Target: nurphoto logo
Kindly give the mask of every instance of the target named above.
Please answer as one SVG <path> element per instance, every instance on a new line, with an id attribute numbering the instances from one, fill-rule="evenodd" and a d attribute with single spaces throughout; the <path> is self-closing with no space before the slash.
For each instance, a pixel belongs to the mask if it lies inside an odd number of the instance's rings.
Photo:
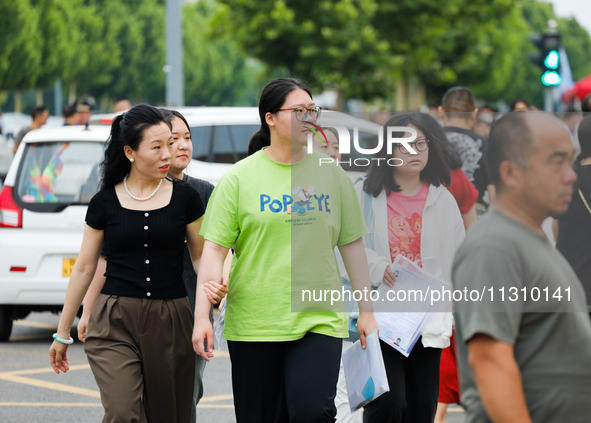
<path id="1" fill-rule="evenodd" d="M 376 146 L 371 148 L 365 148 L 360 145 L 359 138 L 359 128 L 353 127 L 353 147 L 355 151 L 362 155 L 372 158 L 362 157 L 343 161 L 329 157 L 320 158 L 319 165 L 336 163 L 338 165 L 345 164 L 359 166 L 369 166 L 373 161 L 378 165 L 397 166 L 401 166 L 404 161 L 400 158 L 392 157 L 388 159 L 383 158 L 371 157 L 377 153 L 384 147 L 384 131 L 378 131 L 378 142 Z M 386 146 L 388 156 L 392 156 L 394 146 L 398 144 L 403 146 L 410 154 L 418 154 L 411 144 L 417 137 L 417 133 L 414 128 L 406 126 L 388 126 L 386 129 Z M 309 121 L 305 121 L 306 127 L 309 131 L 307 141 L 307 154 L 313 153 L 313 136 L 317 137 L 321 143 L 328 144 L 328 140 L 324 131 L 321 127 L 314 123 Z M 337 125 L 330 125 L 329 127 L 337 131 L 339 142 L 339 151 L 340 155 L 347 154 L 351 154 L 351 138 L 349 130 L 346 127 Z M 407 136 L 394 136 L 395 133 L 411 134 Z"/>

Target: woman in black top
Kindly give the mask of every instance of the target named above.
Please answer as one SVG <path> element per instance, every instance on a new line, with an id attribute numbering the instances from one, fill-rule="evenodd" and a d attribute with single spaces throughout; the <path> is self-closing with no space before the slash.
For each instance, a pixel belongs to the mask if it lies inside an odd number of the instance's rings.
<path id="1" fill-rule="evenodd" d="M 55 373 L 69 370 L 66 353 L 72 322 L 94 274 L 98 258 L 103 248 L 107 258 L 106 281 L 91 314 L 85 348 L 94 375 L 101 392 L 101 398 L 105 411 L 104 421 L 186 422 L 190 418 L 195 361 L 191 343 L 192 317 L 182 278 L 184 242 L 186 237 L 196 271 L 203 241 L 198 235 L 204 210 L 198 195 L 190 186 L 165 179 L 170 166 L 172 140 L 170 123 L 160 109 L 140 104 L 114 120 L 103 166 L 102 190 L 89 203 L 80 255 L 73 270 L 57 332 L 50 350 L 50 361 Z"/>

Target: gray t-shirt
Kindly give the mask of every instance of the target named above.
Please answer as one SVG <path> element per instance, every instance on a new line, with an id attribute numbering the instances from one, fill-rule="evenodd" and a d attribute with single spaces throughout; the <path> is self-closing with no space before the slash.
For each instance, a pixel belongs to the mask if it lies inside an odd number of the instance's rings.
<path id="1" fill-rule="evenodd" d="M 455 290 L 473 290 L 486 293 L 487 300 L 482 302 L 456 303 L 456 337 L 462 401 L 466 408 L 466 423 L 490 421 L 482 404 L 468 361 L 468 341 L 476 334 L 486 334 L 497 340 L 511 344 L 514 348 L 515 359 L 520 369 L 527 405 L 534 422 L 552 422 L 587 423 L 591 420 L 591 327 L 583 289 L 575 274 L 562 255 L 542 236 L 537 234 L 522 224 L 492 209 L 469 230 L 455 257 L 452 278 Z M 490 292 L 495 296 L 490 302 Z"/>

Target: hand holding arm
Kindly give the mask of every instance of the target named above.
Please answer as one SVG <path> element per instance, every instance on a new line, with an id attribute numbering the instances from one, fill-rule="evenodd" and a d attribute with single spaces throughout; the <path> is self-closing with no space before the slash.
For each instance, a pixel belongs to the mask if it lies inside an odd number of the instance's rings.
<path id="1" fill-rule="evenodd" d="M 209 281 L 205 282 L 204 287 L 206 293 L 209 300 L 211 304 L 216 304 L 221 302 L 225 297 L 228 292 L 229 274 L 233 257 L 232 250 L 228 250 L 223 266 L 223 274 L 221 282 Z"/>

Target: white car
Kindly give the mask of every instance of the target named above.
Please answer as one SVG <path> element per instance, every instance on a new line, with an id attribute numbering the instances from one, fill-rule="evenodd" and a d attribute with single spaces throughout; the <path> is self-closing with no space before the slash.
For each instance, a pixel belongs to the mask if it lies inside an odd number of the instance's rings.
<path id="1" fill-rule="evenodd" d="M 13 320 L 24 318 L 32 311 L 61 311 L 70 274 L 80 248 L 87 205 L 98 188 L 99 167 L 114 114 L 93 116 L 90 127 L 72 126 L 34 130 L 25 135 L 6 177 L 5 184 L 0 193 L 0 341 L 9 340 Z M 187 170 L 188 174 L 216 184 L 232 164 L 246 156 L 250 136 L 261 127 L 257 108 L 211 107 L 179 108 L 191 126 L 193 142 L 193 159 Z M 318 125 L 338 125 L 349 129 L 352 137 L 354 128 L 358 129 L 360 144 L 373 147 L 381 126 L 337 112 L 322 113 Z M 359 175 L 349 175 L 354 179 Z"/>
<path id="2" fill-rule="evenodd" d="M 13 157 L 12 150 L 12 146 L 5 138 L 1 133 L 0 136 L 0 187 L 6 175 L 10 166 Z"/>
<path id="3" fill-rule="evenodd" d="M 23 318 L 32 311 L 61 311 L 69 277 L 80 248 L 87 204 L 98 188 L 99 165 L 103 158 L 104 146 L 109 134 L 109 127 L 99 126 L 87 128 L 80 126 L 42 129 L 29 132 L 24 138 L 10 167 L 0 194 L 0 341 L 9 340 L 13 320 Z"/>

